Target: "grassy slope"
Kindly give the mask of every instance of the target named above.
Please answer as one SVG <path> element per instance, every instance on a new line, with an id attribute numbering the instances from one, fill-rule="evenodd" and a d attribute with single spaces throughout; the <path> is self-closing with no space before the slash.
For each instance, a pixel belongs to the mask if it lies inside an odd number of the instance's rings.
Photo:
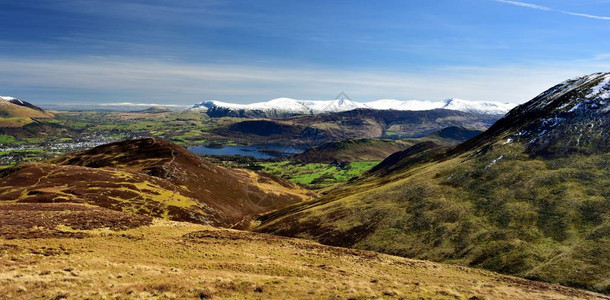
<path id="1" fill-rule="evenodd" d="M 0 117 L 7 118 L 13 117 L 36 118 L 49 118 L 53 117 L 53 114 L 43 111 L 41 111 L 27 107 L 18 105 L 2 100 L 0 100 Z"/>
<path id="2" fill-rule="evenodd" d="M 53 114 L 14 104 L 4 100 L 0 99 L 0 127 L 21 127 L 34 122 L 32 118 L 52 118 Z"/>
<path id="3" fill-rule="evenodd" d="M 300 212 L 289 213 L 264 225 L 259 230 L 314 239 L 327 243 L 379 251 L 403 256 L 464 264 L 516 275 L 608 292 L 610 284 L 610 241 L 609 196 L 607 188 L 610 184 L 609 154 L 581 155 L 549 160 L 531 159 L 519 144 L 504 144 L 498 142 L 490 152 L 472 157 L 462 156 L 440 163 L 424 165 L 393 177 L 376 179 L 334 194 L 333 198 L 318 200 L 323 205 L 314 205 Z"/>
<path id="4" fill-rule="evenodd" d="M 28 124 L 30 124 L 34 122 L 31 118 L 27 117 L 5 117 L 7 118 L 0 117 L 0 127 L 5 127 L 9 128 L 18 127 L 22 127 Z"/>
<path id="5" fill-rule="evenodd" d="M 62 298 L 224 298 L 286 299 L 291 298 L 363 298 L 386 297 L 473 299 L 540 299 L 544 297 L 559 299 L 610 298 L 582 291 L 495 274 L 491 272 L 461 267 L 407 259 L 370 252 L 323 246 L 313 242 L 231 230 L 221 230 L 201 225 L 155 220 L 152 225 L 117 231 L 102 228 L 87 230 L 75 230 L 63 225 L 58 226 L 61 232 L 55 237 L 0 240 L 0 295 L 11 299 Z"/>

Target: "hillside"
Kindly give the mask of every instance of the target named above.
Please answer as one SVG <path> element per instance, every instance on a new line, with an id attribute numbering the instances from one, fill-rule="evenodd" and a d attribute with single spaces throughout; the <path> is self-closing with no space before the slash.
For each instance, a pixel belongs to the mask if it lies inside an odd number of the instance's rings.
<path id="1" fill-rule="evenodd" d="M 261 137 L 264 137 L 266 143 L 286 144 L 310 147 L 327 142 L 358 138 L 377 139 L 381 138 L 392 139 L 417 138 L 426 136 L 448 127 L 455 126 L 467 128 L 474 130 L 484 130 L 490 127 L 501 116 L 476 114 L 457 111 L 440 109 L 423 111 L 401 111 L 385 110 L 358 109 L 349 111 L 325 114 L 298 116 L 289 118 L 274 120 L 269 119 L 247 120 L 234 119 L 231 123 L 211 130 L 213 134 L 244 144 L 261 143 Z"/>
<path id="2" fill-rule="evenodd" d="M 376 298 L 397 298 L 526 299 L 610 299 L 602 295 L 574 289 L 495 274 L 491 272 L 461 267 L 407 259 L 372 252 L 325 246 L 309 241 L 231 230 L 224 230 L 198 224 L 174 222 L 131 215 L 87 205 L 54 203 L 46 204 L 0 204 L 0 275 L 0 295 L 12 299 L 174 298 L 178 299 L 241 298 L 263 299 Z"/>
<path id="3" fill-rule="evenodd" d="M 291 157 L 292 160 L 307 162 L 330 163 L 335 162 L 370 161 L 376 161 L 381 160 L 393 153 L 405 149 L 410 143 L 406 141 L 378 140 L 372 139 L 349 139 L 341 141 L 325 143 L 319 146 L 311 148 L 300 154 Z"/>
<path id="4" fill-rule="evenodd" d="M 403 151 L 412 146 L 424 142 L 433 142 L 439 146 L 454 146 L 461 142 L 465 141 L 476 136 L 482 132 L 478 130 L 472 130 L 457 126 L 451 126 L 440 130 L 422 138 L 412 139 L 393 140 L 383 139 L 367 139 L 357 138 L 325 143 L 308 149 L 302 153 L 292 156 L 291 159 L 302 162 L 314 162 L 323 163 L 342 162 L 365 161 L 379 161 L 383 160 L 392 154 Z"/>
<path id="5" fill-rule="evenodd" d="M 44 119 L 53 117 L 54 115 L 28 102 L 10 97 L 0 97 L 0 127 L 11 127 L 9 128 L 21 127 L 34 122 L 34 119 L 40 118 Z"/>
<path id="6" fill-rule="evenodd" d="M 313 239 L 323 243 L 378 251 L 407 257 L 453 263 L 488 269 L 509 274 L 609 293 L 610 289 L 610 174 L 609 132 L 610 116 L 610 73 L 597 73 L 561 83 L 511 111 L 484 133 L 448 151 L 430 151 L 435 147 L 421 147 L 387 159 L 364 180 L 347 186 L 319 199 L 294 206 L 264 217 L 258 231 Z"/>
<path id="7" fill-rule="evenodd" d="M 428 141 L 433 142 L 442 146 L 454 146 L 473 137 L 483 132 L 478 130 L 472 130 L 458 126 L 451 126 L 442 129 L 427 136 L 415 139 L 387 140 L 389 139 L 372 139 L 356 138 L 337 141 L 327 142 L 318 146 L 312 147 L 300 154 L 294 155 L 291 159 L 301 162 L 314 162 L 321 163 L 344 162 L 367 161 L 381 161 L 393 154 L 404 150 L 416 144 Z"/>
<path id="8" fill-rule="evenodd" d="M 318 135 L 327 135 L 343 139 L 357 137 L 382 138 L 405 138 L 422 137 L 451 126 L 458 126 L 478 130 L 485 130 L 501 117 L 496 115 L 483 115 L 450 110 L 439 109 L 422 111 L 410 111 L 358 109 L 350 111 L 331 114 L 325 114 L 310 116 L 295 117 L 288 120 L 296 124 L 308 125 L 321 131 Z"/>
<path id="9" fill-rule="evenodd" d="M 143 110 L 137 110 L 132 112 L 138 113 L 155 114 L 167 113 L 172 112 L 174 111 L 170 109 L 165 107 L 157 106 L 153 106 Z"/>
<path id="10" fill-rule="evenodd" d="M 251 219 L 257 215 L 308 199 L 312 194 L 289 182 L 263 174 L 245 170 L 236 170 L 217 167 L 185 149 L 174 144 L 158 139 L 141 139 L 108 144 L 85 151 L 71 154 L 46 162 L 22 164 L 2 171 L 0 175 L 0 199 L 8 202 L 31 203 L 65 202 L 90 204 L 121 211 L 226 227 L 248 227 Z"/>
<path id="11" fill-rule="evenodd" d="M 430 137 L 437 137 L 442 139 L 446 139 L 458 141 L 466 141 L 484 132 L 480 130 L 474 130 L 466 128 L 459 126 L 449 126 L 451 127 L 444 128 L 438 131 L 431 134 Z"/>

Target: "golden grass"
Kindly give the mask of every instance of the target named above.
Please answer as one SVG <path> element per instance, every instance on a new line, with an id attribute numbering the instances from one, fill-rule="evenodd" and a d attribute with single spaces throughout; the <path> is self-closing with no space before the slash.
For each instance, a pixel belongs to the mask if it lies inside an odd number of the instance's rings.
<path id="1" fill-rule="evenodd" d="M 119 232 L 103 229 L 87 231 L 91 237 L 80 239 L 56 238 L 17 240 L 0 240 L 0 297 L 15 299 L 54 298 L 151 298 L 276 298 L 283 299 L 306 298 L 407 298 L 494 299 L 542 299 L 605 298 L 600 295 L 549 284 L 534 282 L 475 269 L 400 258 L 371 252 L 323 246 L 313 242 L 231 230 L 222 230 L 202 225 L 156 220 L 153 225 Z M 71 231 L 63 225 L 60 230 Z"/>

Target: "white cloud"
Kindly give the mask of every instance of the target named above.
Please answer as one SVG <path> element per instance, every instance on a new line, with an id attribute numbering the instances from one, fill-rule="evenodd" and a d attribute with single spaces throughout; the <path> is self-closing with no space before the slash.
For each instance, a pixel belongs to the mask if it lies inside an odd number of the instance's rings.
<path id="1" fill-rule="evenodd" d="M 430 69 L 424 72 L 382 72 L 364 69 L 356 70 L 338 70 L 326 68 L 302 67 L 277 68 L 257 66 L 198 64 L 150 60 L 138 60 L 116 57 L 104 57 L 70 60 L 37 60 L 0 58 L 0 85 L 4 88 L 0 92 L 40 103 L 45 103 L 62 101 L 99 103 L 118 102 L 151 102 L 176 104 L 190 104 L 208 99 L 213 99 L 245 103 L 280 97 L 288 97 L 306 99 L 329 99 L 342 90 L 347 92 L 356 100 L 372 100 L 382 98 L 437 100 L 453 97 L 475 100 L 486 100 L 520 102 L 527 101 L 549 87 L 570 77 L 609 69 L 610 65 L 593 59 L 551 66 L 534 64 L 481 67 L 458 66 Z"/>
<path id="2" fill-rule="evenodd" d="M 122 102 L 119 102 L 115 103 L 102 103 L 98 105 L 103 106 L 135 106 L 140 107 L 138 106 L 151 107 L 185 107 L 185 105 L 168 104 L 148 103 L 142 103 Z"/>
<path id="3" fill-rule="evenodd" d="M 610 53 L 600 53 L 602 54 L 598 54 L 594 56 L 594 59 L 597 60 L 609 60 L 610 62 Z"/>
<path id="4" fill-rule="evenodd" d="M 536 9 L 549 11 L 553 10 L 551 8 L 539 5 L 524 2 L 505 0 L 495 0 L 495 1 L 514 5 L 524 7 Z"/>
<path id="5" fill-rule="evenodd" d="M 610 20 L 610 17 L 606 16 L 602 16 L 582 13 L 567 11 L 555 9 L 548 7 L 534 4 L 526 2 L 507 0 L 494 0 L 494 1 L 523 7 L 535 9 L 547 11 L 557 12 L 562 14 L 581 17 L 593 19 L 604 20 Z"/>
<path id="6" fill-rule="evenodd" d="M 558 11 L 560 12 L 569 15 L 582 17 L 594 19 L 605 20 L 610 20 L 610 17 L 604 16 L 593 15 L 589 14 L 579 13 L 564 11 Z"/>

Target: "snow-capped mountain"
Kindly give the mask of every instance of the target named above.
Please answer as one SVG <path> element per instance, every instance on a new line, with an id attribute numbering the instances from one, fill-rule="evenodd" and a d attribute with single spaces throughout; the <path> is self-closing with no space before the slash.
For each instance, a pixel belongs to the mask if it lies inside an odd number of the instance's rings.
<path id="1" fill-rule="evenodd" d="M 405 101 L 392 99 L 380 99 L 375 101 L 365 102 L 357 102 L 352 100 L 345 96 L 341 96 L 331 100 L 300 100 L 289 98 L 279 98 L 264 102 L 260 102 L 248 104 L 241 104 L 231 103 L 213 100 L 207 100 L 192 106 L 191 109 L 212 110 L 213 113 L 217 114 L 221 112 L 228 115 L 234 115 L 238 114 L 243 115 L 249 112 L 257 112 L 262 115 L 273 115 L 278 116 L 289 115 L 329 113 L 347 111 L 360 108 L 364 109 L 387 110 L 416 111 L 438 109 L 446 109 L 481 114 L 503 115 L 516 106 L 516 104 L 509 103 L 477 101 L 472 101 L 453 98 L 441 101 L 432 101 L 410 100 Z"/>
<path id="2" fill-rule="evenodd" d="M 555 157 L 575 153 L 583 153 L 587 154 L 610 151 L 610 72 L 596 73 L 567 80 L 547 90 L 530 101 L 515 108 L 508 113 L 485 132 L 460 147 L 467 149 L 473 149 L 491 141 L 502 140 L 502 144 L 519 143 L 524 145 L 529 153 L 542 157 Z"/>

